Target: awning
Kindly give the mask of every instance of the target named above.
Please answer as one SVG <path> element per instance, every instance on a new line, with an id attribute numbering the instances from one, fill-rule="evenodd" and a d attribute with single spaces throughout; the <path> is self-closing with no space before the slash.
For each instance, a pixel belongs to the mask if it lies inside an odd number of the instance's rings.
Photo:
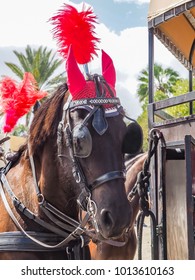
<path id="1" fill-rule="evenodd" d="M 161 41 L 176 57 L 188 69 L 195 70 L 195 1 L 185 0 L 160 0 L 151 0 L 150 2 L 148 16 L 148 28 L 154 28 L 154 33 Z"/>

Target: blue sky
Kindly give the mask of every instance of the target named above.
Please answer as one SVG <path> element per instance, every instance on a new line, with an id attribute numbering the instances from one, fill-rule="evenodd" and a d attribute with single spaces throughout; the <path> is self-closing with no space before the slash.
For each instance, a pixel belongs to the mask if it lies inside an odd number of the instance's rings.
<path id="1" fill-rule="evenodd" d="M 147 18 L 148 8 L 149 4 L 147 0 L 140 2 L 141 1 L 115 0 L 116 1 L 110 0 L 88 0 L 87 3 L 94 7 L 94 11 L 98 16 L 99 21 L 104 23 L 109 29 L 114 31 L 118 33 L 119 32 L 126 28 L 132 27 L 145 26 L 147 25 Z M 73 2 L 77 4 L 81 2 L 79 0 L 75 0 L 71 2 Z"/>
<path id="2" fill-rule="evenodd" d="M 117 92 L 122 104 L 130 117 L 137 118 L 141 112 L 141 108 L 136 94 L 137 86 L 137 78 L 141 70 L 147 66 L 148 62 L 148 39 L 147 16 L 149 4 L 149 0 L 87 0 L 86 3 L 92 6 L 95 14 L 97 15 L 99 22 L 96 28 L 96 32 L 101 41 L 99 48 L 104 50 L 112 57 L 117 73 L 117 81 L 116 86 Z M 14 76 L 6 66 L 4 62 L 9 62 L 18 63 L 12 50 L 23 51 L 26 46 L 29 45 L 35 48 L 41 45 L 57 50 L 56 42 L 53 39 L 51 31 L 52 27 L 48 20 L 66 3 L 74 5 L 80 10 L 82 6 L 82 1 L 74 0 L 39 0 L 7 0 L 1 2 L 0 17 L 0 76 L 5 75 Z M 157 39 L 155 42 L 155 62 L 161 63 L 165 67 L 170 66 L 174 68 L 174 65 L 178 71 L 183 74 L 185 70 Z M 89 65 L 91 73 L 101 73 L 100 57 L 96 57 Z M 64 70 L 64 64 L 61 69 Z"/>

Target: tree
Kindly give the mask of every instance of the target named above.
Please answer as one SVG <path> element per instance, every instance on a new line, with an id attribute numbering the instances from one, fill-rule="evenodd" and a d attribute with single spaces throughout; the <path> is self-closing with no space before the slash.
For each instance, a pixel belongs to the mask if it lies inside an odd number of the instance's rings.
<path id="1" fill-rule="evenodd" d="M 157 101 L 165 99 L 175 95 L 176 86 L 177 82 L 181 79 L 178 73 L 171 68 L 170 67 L 166 68 L 163 68 L 162 65 L 155 63 L 154 66 L 154 100 Z M 137 93 L 140 103 L 141 101 L 142 107 L 142 114 L 138 117 L 137 121 L 141 126 L 143 130 L 144 136 L 144 142 L 143 147 L 144 151 L 146 151 L 148 147 L 148 113 L 147 109 L 148 101 L 148 97 L 149 89 L 148 91 L 149 81 L 149 77 L 148 66 L 147 68 L 142 70 L 139 75 L 138 78 L 138 86 Z M 170 110 L 166 113 L 170 113 Z"/>
<path id="2" fill-rule="evenodd" d="M 19 61 L 19 65 L 9 62 L 4 62 L 21 81 L 25 72 L 29 72 L 32 73 L 37 83 L 38 89 L 50 93 L 58 86 L 66 81 L 65 76 L 65 71 L 55 76 L 55 72 L 63 62 L 63 59 L 56 58 L 56 54 L 52 50 L 48 50 L 47 47 L 43 47 L 41 46 L 37 49 L 33 49 L 28 45 L 25 50 L 24 54 L 15 50 L 13 51 Z M 29 126 L 31 111 L 25 117 L 25 125 L 19 124 L 14 129 L 13 133 L 20 134 L 27 131 Z M 36 103 L 33 110 L 36 110 L 38 103 Z"/>
<path id="3" fill-rule="evenodd" d="M 143 151 L 147 151 L 148 149 L 148 112 L 146 108 L 145 108 L 141 114 L 137 119 L 137 121 L 142 128 L 143 132 Z"/>
<path id="4" fill-rule="evenodd" d="M 167 98 L 172 96 L 173 92 L 173 87 L 180 78 L 178 73 L 171 68 L 170 67 L 166 68 L 163 68 L 162 65 L 155 63 L 154 66 L 154 92 L 159 91 L 163 93 L 164 98 Z M 140 102 L 144 102 L 147 97 L 148 99 L 148 96 L 149 74 L 148 67 L 147 68 L 142 70 L 139 75 L 138 78 L 138 85 L 137 94 Z"/>
<path id="5" fill-rule="evenodd" d="M 37 49 L 33 49 L 28 45 L 25 50 L 25 54 L 22 53 L 15 50 L 13 52 L 17 57 L 19 61 L 20 65 L 8 62 L 4 62 L 15 74 L 19 79 L 23 79 L 24 72 L 28 72 L 32 73 L 35 79 L 40 90 L 45 90 L 43 91 L 52 92 L 53 88 L 57 86 L 61 83 L 65 81 L 65 72 L 53 77 L 54 73 L 63 62 L 63 60 L 56 58 L 56 54 L 52 50 L 48 50 L 47 47 L 43 47 L 41 46 Z"/>
<path id="6" fill-rule="evenodd" d="M 146 151 L 148 147 L 148 113 L 147 109 L 148 101 L 145 97 L 145 102 L 143 102 L 142 107 L 142 112 L 140 116 L 139 116 L 137 120 L 138 122 L 141 126 L 143 130 L 144 136 L 144 142 L 143 147 L 144 151 Z M 189 103 L 186 103 L 168 108 L 164 111 L 174 118 L 177 118 L 189 115 Z M 189 84 L 188 86 L 189 81 L 186 79 L 179 79 L 172 88 L 172 95 L 174 96 L 178 96 L 188 92 L 189 90 Z M 164 93 L 162 91 L 158 90 L 155 93 L 155 99 L 156 101 L 161 100 L 166 98 Z M 193 79 L 193 84 L 194 86 L 193 91 L 195 88 L 195 79 Z M 195 105 L 194 103 L 193 113 L 195 113 Z"/>
<path id="7" fill-rule="evenodd" d="M 188 116 L 189 114 L 189 103 L 186 103 L 167 108 L 165 111 L 169 114 L 175 118 L 179 118 L 184 116 Z M 186 79 L 181 79 L 176 82 L 176 83 L 173 87 L 174 92 L 173 95 L 174 96 L 178 96 L 188 92 L 189 90 L 189 81 Z M 193 115 L 195 112 L 195 102 L 193 102 Z M 195 79 L 193 79 L 193 90 L 195 90 Z"/>

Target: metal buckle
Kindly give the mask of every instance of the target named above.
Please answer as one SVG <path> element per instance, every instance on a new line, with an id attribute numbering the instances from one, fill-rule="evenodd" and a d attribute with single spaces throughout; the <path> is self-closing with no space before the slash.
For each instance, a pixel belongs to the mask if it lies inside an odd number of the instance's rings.
<path id="1" fill-rule="evenodd" d="M 97 233 L 99 233 L 99 230 L 97 222 L 95 217 L 97 213 L 97 208 L 96 204 L 92 199 L 91 201 L 91 197 L 89 194 L 87 205 L 87 210 L 88 214 L 92 217 L 92 222 Z"/>
<path id="2" fill-rule="evenodd" d="M 71 259 L 72 248 L 68 247 L 66 247 L 66 252 L 68 260 L 72 260 Z"/>
<path id="3" fill-rule="evenodd" d="M 44 198 L 43 194 L 39 193 L 38 195 L 37 193 L 38 204 L 41 205 L 42 205 L 45 199 Z"/>

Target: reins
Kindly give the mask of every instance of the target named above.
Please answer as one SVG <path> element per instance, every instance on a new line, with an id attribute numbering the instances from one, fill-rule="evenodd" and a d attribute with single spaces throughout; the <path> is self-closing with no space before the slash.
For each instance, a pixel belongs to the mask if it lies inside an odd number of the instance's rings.
<path id="1" fill-rule="evenodd" d="M 150 166 L 151 158 L 153 157 L 157 150 L 159 142 L 160 141 L 164 142 L 163 136 L 161 132 L 157 129 L 152 129 L 149 134 L 149 146 L 147 158 L 145 159 L 143 169 L 139 172 L 137 176 L 137 180 L 134 186 L 128 195 L 129 200 L 131 201 L 133 197 L 137 194 L 139 197 L 139 202 L 140 212 L 137 218 L 137 228 L 138 250 L 138 259 L 141 260 L 142 258 L 142 249 L 143 229 L 145 217 L 150 217 L 151 227 L 151 242 L 152 240 L 151 249 L 151 258 L 154 260 L 158 259 L 157 227 L 156 220 L 154 213 L 150 210 L 149 199 L 148 192 L 149 194 L 149 186 L 150 182 L 149 182 L 151 174 L 149 170 Z"/>

